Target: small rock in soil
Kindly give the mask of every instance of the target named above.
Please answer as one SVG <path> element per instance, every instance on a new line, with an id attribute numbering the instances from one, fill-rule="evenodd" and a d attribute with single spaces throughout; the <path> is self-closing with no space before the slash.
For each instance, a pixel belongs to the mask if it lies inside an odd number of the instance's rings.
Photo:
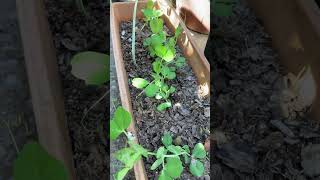
<path id="1" fill-rule="evenodd" d="M 222 145 L 216 150 L 217 157 L 223 161 L 223 163 L 230 167 L 238 170 L 242 172 L 245 172 L 250 173 L 254 172 L 256 165 L 256 155 L 248 145 L 241 142 L 231 142 Z"/>
<path id="2" fill-rule="evenodd" d="M 174 144 L 179 146 L 183 143 L 182 142 L 181 136 L 177 136 L 174 141 Z"/>
<path id="3" fill-rule="evenodd" d="M 271 120 L 270 123 L 275 127 L 281 131 L 281 132 L 287 136 L 292 137 L 294 137 L 295 136 L 293 132 L 292 132 L 290 128 L 280 121 L 278 120 Z"/>

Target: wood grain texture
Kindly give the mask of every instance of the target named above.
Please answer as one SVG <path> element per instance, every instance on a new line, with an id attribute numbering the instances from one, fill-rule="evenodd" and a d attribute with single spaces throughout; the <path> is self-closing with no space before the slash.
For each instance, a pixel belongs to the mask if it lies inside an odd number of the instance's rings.
<path id="1" fill-rule="evenodd" d="M 67 129 L 67 125 L 65 120 L 65 116 L 62 91 L 59 76 L 55 51 L 45 11 L 44 2 L 41 0 L 16 0 L 20 30 L 21 35 L 28 78 L 36 122 L 39 141 L 48 152 L 63 163 L 66 167 L 70 175 L 70 180 L 76 180 L 73 162 L 70 139 Z"/>
<path id="2" fill-rule="evenodd" d="M 113 47 L 113 52 L 115 59 L 115 63 L 117 75 L 119 89 L 122 105 L 131 115 L 133 117 L 132 106 L 129 90 L 127 73 L 125 69 L 121 48 L 120 32 L 119 27 L 120 29 L 120 21 L 128 21 L 132 16 L 133 12 L 134 2 L 130 3 L 113 3 L 111 7 L 110 19 L 111 25 L 111 32 Z M 147 180 L 147 177 L 143 161 L 141 158 L 134 166 L 135 178 L 137 180 Z M 136 138 L 137 134 L 135 126 L 135 121 L 132 117 L 132 121 L 130 125 L 127 130 L 132 133 Z M 142 6 L 145 6 L 145 2 L 143 2 L 138 4 L 138 9 L 141 9 Z M 137 11 L 137 16 L 140 17 L 142 16 L 141 11 Z M 134 142 L 139 143 L 137 137 Z"/>

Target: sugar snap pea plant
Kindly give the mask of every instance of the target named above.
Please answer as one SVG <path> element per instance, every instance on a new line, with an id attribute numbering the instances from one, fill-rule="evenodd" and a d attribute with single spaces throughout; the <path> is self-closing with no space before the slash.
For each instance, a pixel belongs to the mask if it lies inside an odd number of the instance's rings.
<path id="1" fill-rule="evenodd" d="M 174 36 L 167 38 L 167 34 L 164 30 L 164 23 L 161 18 L 162 12 L 156 9 L 152 0 L 149 0 L 147 3 L 146 8 L 142 10 L 144 17 L 145 24 L 148 24 L 152 32 L 151 36 L 144 40 L 143 45 L 147 48 L 150 56 L 156 60 L 152 64 L 152 69 L 153 71 L 151 75 L 153 79 L 151 82 L 145 79 L 139 77 L 132 79 L 132 85 L 139 89 L 143 89 L 147 97 L 154 97 L 159 100 L 165 101 L 157 106 L 157 111 L 162 111 L 173 106 L 169 98 L 171 94 L 175 92 L 176 88 L 167 84 L 166 85 L 166 80 L 171 80 L 176 78 L 176 69 L 181 67 L 185 65 L 185 58 L 176 55 L 176 51 L 175 47 L 177 42 L 177 39 L 183 30 L 179 25 L 176 30 Z"/>
<path id="2" fill-rule="evenodd" d="M 204 166 L 201 160 L 205 159 L 207 154 L 205 150 L 203 143 L 197 143 L 191 152 L 189 146 L 185 145 L 181 147 L 172 144 L 172 137 L 169 133 L 165 133 L 161 139 L 163 145 L 154 152 L 151 152 L 135 142 L 135 137 L 131 133 L 126 131 L 130 124 L 132 119 L 130 113 L 120 106 L 116 110 L 112 119 L 110 123 L 110 139 L 114 140 L 122 134 L 125 134 L 128 140 L 128 146 L 114 153 L 116 159 L 123 163 L 123 168 L 114 175 L 115 180 L 121 180 L 125 177 L 129 170 L 133 168 L 134 164 L 138 161 L 143 157 L 148 158 L 151 156 L 155 156 L 157 160 L 151 165 L 151 170 L 162 169 L 158 178 L 160 180 L 171 180 L 176 179 L 180 177 L 185 165 L 187 165 L 190 172 L 195 176 L 200 177 L 204 172 Z"/>

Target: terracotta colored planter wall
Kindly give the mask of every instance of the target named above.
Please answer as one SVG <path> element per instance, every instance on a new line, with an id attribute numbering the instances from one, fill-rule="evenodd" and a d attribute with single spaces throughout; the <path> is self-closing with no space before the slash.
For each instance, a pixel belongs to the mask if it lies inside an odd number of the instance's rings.
<path id="1" fill-rule="evenodd" d="M 126 72 L 123 60 L 121 45 L 120 34 L 120 23 L 124 21 L 131 21 L 133 13 L 134 2 L 124 2 L 122 3 L 113 3 L 111 7 L 111 12 L 110 16 L 111 20 L 111 32 L 116 69 L 122 106 L 126 109 L 133 115 L 132 111 L 130 93 L 129 94 L 128 79 L 127 72 Z M 199 85 L 207 86 L 209 93 L 210 81 L 210 66 L 207 60 L 204 55 L 190 38 L 191 36 L 185 25 L 180 23 L 181 21 L 175 11 L 166 6 L 167 1 L 163 0 L 158 0 L 157 7 L 161 9 L 166 14 L 163 17 L 166 24 L 172 32 L 179 24 L 179 22 L 184 30 L 178 41 L 178 44 L 181 48 L 189 64 L 192 68 L 194 72 L 197 77 Z M 142 159 L 134 166 L 135 176 L 136 180 L 143 180 L 147 179 L 145 170 L 144 165 Z M 137 14 L 138 18 L 142 18 L 141 10 L 145 5 L 147 1 L 142 1 L 144 2 L 139 2 L 138 7 Z M 135 122 L 134 117 L 128 131 L 129 131 L 136 135 Z"/>
<path id="2" fill-rule="evenodd" d="M 209 34 L 210 30 L 210 1 L 208 0 L 178 0 L 176 1 L 177 11 L 178 13 L 189 29 L 202 33 L 207 34 Z"/>
<path id="3" fill-rule="evenodd" d="M 274 47 L 278 50 L 280 56 L 281 62 L 287 67 L 288 71 L 296 74 L 306 65 L 310 65 L 316 88 L 316 97 L 313 103 L 312 112 L 316 119 L 320 121 L 320 11 L 314 0 L 247 0 L 249 4 L 253 9 L 259 18 L 261 18 L 267 31 L 271 34 Z M 311 90 L 313 86 L 309 86 L 309 90 Z"/>

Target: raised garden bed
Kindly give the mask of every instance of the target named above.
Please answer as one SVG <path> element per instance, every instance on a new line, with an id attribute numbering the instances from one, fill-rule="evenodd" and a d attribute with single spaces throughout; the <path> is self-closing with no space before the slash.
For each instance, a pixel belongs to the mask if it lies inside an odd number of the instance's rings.
<path id="1" fill-rule="evenodd" d="M 133 121 L 127 131 L 132 133 L 137 137 L 136 141 L 140 143 L 143 147 L 152 151 L 158 149 L 161 145 L 160 139 L 164 132 L 169 132 L 173 135 L 175 139 L 180 139 L 180 144 L 186 144 L 193 147 L 197 141 L 204 143 L 210 132 L 209 129 L 209 101 L 208 97 L 209 89 L 209 64 L 204 56 L 189 38 L 189 33 L 176 14 L 168 6 L 164 5 L 165 1 L 157 2 L 157 7 L 165 13 L 162 17 L 165 22 L 167 34 L 172 34 L 179 24 L 183 27 L 183 32 L 178 41 L 180 49 L 177 50 L 178 54 L 183 54 L 188 60 L 188 65 L 181 69 L 177 70 L 177 79 L 173 80 L 170 85 L 175 85 L 176 89 L 176 95 L 173 95 L 171 100 L 174 107 L 162 112 L 157 111 L 157 104 L 155 100 L 147 98 L 131 85 L 127 84 L 135 77 L 147 77 L 148 72 L 147 67 L 152 67 L 151 57 L 147 54 L 147 50 L 143 47 L 142 42 L 150 33 L 146 26 L 143 31 L 141 31 L 143 24 L 140 20 L 137 25 L 136 44 L 136 49 L 137 67 L 132 61 L 131 53 L 125 50 L 131 49 L 130 41 L 132 26 L 131 22 L 134 4 L 133 2 L 123 3 L 113 3 L 111 9 L 111 31 L 118 79 L 120 95 L 123 107 L 129 111 L 133 118 Z M 136 179 L 154 179 L 159 175 L 160 171 L 150 171 L 150 167 L 154 159 L 150 159 L 143 162 L 140 160 L 134 167 Z M 145 7 L 146 2 L 138 2 L 137 18 L 142 19 L 141 9 Z M 192 178 L 189 173 L 184 172 L 181 178 Z M 200 86 L 203 87 L 202 96 L 198 94 Z M 205 165 L 209 168 L 209 162 L 207 158 Z M 208 176 L 208 168 L 206 173 Z"/>

